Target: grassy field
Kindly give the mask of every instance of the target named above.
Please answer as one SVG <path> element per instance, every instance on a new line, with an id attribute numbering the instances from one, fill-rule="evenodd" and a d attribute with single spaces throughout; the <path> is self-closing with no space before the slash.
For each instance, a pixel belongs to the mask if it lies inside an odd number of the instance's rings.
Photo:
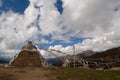
<path id="1" fill-rule="evenodd" d="M 89 69 L 75 68 L 60 68 L 56 70 L 54 70 L 54 74 L 57 76 L 57 80 L 120 80 L 120 71 L 112 71 L 108 70 L 102 71 L 104 70 L 100 71 L 94 70 L 93 69 Z"/>

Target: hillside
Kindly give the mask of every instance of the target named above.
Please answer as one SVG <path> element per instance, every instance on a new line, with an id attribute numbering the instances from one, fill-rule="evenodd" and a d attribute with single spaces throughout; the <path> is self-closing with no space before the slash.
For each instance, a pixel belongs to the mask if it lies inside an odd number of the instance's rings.
<path id="1" fill-rule="evenodd" d="M 92 69 L 88 69 L 78 68 L 74 68 L 68 67 L 70 68 L 59 68 L 56 70 L 52 70 L 56 73 L 53 74 L 57 75 L 57 79 L 55 80 L 120 80 L 120 71 L 103 71 L 105 70 L 101 71 L 96 70 Z"/>
<path id="2" fill-rule="evenodd" d="M 63 61 L 58 58 L 46 58 L 46 61 L 51 64 L 55 66 L 61 66 L 63 63 Z M 62 56 L 61 59 L 63 58 Z"/>
<path id="3" fill-rule="evenodd" d="M 11 59 L 7 58 L 0 57 L 0 63 L 9 63 L 9 60 Z"/>
<path id="4" fill-rule="evenodd" d="M 91 50 L 86 50 L 88 51 L 84 51 L 82 52 L 77 54 L 77 57 L 82 58 L 90 56 L 94 54 L 95 53 Z"/>
<path id="5" fill-rule="evenodd" d="M 9 62 L 4 60 L 0 60 L 0 63 L 9 63 Z"/>
<path id="6" fill-rule="evenodd" d="M 116 47 L 118 48 L 113 48 L 105 51 L 103 52 L 95 52 L 97 53 L 93 55 L 85 58 L 86 59 L 91 60 L 89 59 L 93 60 L 106 61 L 104 62 L 108 61 L 106 62 L 116 61 L 120 61 L 120 47 Z"/>

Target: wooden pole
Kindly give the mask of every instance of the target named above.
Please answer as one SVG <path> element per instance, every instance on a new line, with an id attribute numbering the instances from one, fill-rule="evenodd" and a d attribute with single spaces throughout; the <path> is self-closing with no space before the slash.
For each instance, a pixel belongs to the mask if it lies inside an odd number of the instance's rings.
<path id="1" fill-rule="evenodd" d="M 75 46 L 73 46 L 73 50 L 74 62 L 74 69 L 76 67 L 75 60 Z"/>

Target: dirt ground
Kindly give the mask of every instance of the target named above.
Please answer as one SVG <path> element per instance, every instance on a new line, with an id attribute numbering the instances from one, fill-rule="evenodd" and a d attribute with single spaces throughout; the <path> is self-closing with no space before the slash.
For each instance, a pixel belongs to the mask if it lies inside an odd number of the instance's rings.
<path id="1" fill-rule="evenodd" d="M 56 80 L 55 76 L 54 76 L 50 70 L 41 68 L 6 68 L 0 67 L 0 80 Z"/>

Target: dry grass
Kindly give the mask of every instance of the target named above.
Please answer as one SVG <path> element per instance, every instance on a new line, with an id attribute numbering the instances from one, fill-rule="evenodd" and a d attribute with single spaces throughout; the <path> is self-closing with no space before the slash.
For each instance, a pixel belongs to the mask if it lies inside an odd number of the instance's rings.
<path id="1" fill-rule="evenodd" d="M 12 68 L 8 67 L 10 68 L 0 68 L 0 80 L 55 80 L 55 76 L 51 74 L 53 73 L 49 70 L 47 68 L 46 70 L 42 68 Z"/>
<path id="2" fill-rule="evenodd" d="M 93 69 L 89 69 L 75 68 L 61 68 L 59 69 L 53 72 L 56 72 L 53 74 L 57 74 L 56 77 L 57 75 L 57 80 L 120 80 L 120 71 L 112 71 L 108 70 L 104 71 L 98 71 Z"/>

